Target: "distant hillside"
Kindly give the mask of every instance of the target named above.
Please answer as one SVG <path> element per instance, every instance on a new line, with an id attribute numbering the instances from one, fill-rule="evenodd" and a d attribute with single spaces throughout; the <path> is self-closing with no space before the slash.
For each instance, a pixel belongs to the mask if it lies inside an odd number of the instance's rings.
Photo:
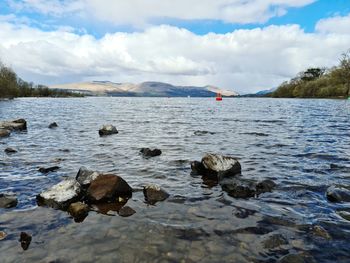
<path id="1" fill-rule="evenodd" d="M 117 83 L 106 81 L 91 81 L 93 82 L 73 83 L 60 85 L 56 85 L 49 87 L 52 89 L 76 92 L 94 96 L 115 96 L 156 97 L 185 97 L 189 96 L 194 97 L 214 97 L 218 91 L 224 96 L 229 97 L 238 96 L 237 92 L 222 89 L 212 86 L 199 87 L 191 86 L 175 86 L 167 83 L 157 82 L 144 82 L 139 84 L 127 83 Z"/>
<path id="2" fill-rule="evenodd" d="M 320 68 L 310 68 L 305 71 L 300 73 L 294 78 L 287 82 L 282 83 L 271 95 L 273 97 L 284 98 L 282 97 L 291 98 L 348 98 L 350 95 L 350 50 L 348 52 L 342 55 L 339 65 L 330 69 Z"/>

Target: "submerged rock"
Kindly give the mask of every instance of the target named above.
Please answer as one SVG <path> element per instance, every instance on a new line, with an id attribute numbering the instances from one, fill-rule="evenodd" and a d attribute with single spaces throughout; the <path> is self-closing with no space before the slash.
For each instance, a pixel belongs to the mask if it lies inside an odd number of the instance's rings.
<path id="1" fill-rule="evenodd" d="M 81 167 L 78 172 L 76 176 L 76 179 L 83 187 L 87 187 L 91 182 L 92 181 L 97 178 L 100 174 L 99 173 L 95 171 L 89 170 L 85 167 Z"/>
<path id="2" fill-rule="evenodd" d="M 128 206 L 123 206 L 118 212 L 119 216 L 126 217 L 128 217 L 136 213 L 136 211 L 130 207 Z"/>
<path id="3" fill-rule="evenodd" d="M 0 128 L 0 138 L 5 137 L 6 137 L 10 136 L 10 132 L 11 134 L 10 130 L 6 129 Z"/>
<path id="4" fill-rule="evenodd" d="M 215 154 L 207 154 L 202 158 L 201 162 L 196 161 L 191 163 L 191 167 L 192 171 L 198 174 L 205 175 L 216 175 L 220 179 L 225 177 L 234 176 L 241 173 L 241 166 L 237 159 L 232 157 Z"/>
<path id="5" fill-rule="evenodd" d="M 111 125 L 103 125 L 102 128 L 99 129 L 99 135 L 101 136 L 105 136 L 115 134 L 119 133 L 118 132 L 118 131 L 115 126 Z"/>
<path id="6" fill-rule="evenodd" d="M 16 207 L 18 203 L 18 199 L 17 198 L 14 194 L 10 193 L 0 193 L 0 208 L 11 208 Z"/>
<path id="7" fill-rule="evenodd" d="M 153 185 L 148 185 L 143 188 L 143 192 L 146 202 L 150 204 L 154 204 L 159 201 L 163 201 L 169 197 L 170 195 L 164 190 L 159 186 L 157 185 L 151 184 Z"/>
<path id="8" fill-rule="evenodd" d="M 256 185 L 256 191 L 258 195 L 262 193 L 268 192 L 272 192 L 272 191 L 276 185 L 272 180 L 266 179 L 268 180 L 264 180 L 260 182 Z"/>
<path id="9" fill-rule="evenodd" d="M 32 239 L 31 235 L 30 235 L 25 232 L 21 232 L 19 242 L 21 242 L 21 246 L 23 250 L 27 250 L 28 249 Z"/>
<path id="10" fill-rule="evenodd" d="M 347 189 L 343 187 L 330 186 L 327 190 L 326 192 L 326 196 L 329 201 L 334 202 L 350 202 L 350 190 Z"/>
<path id="11" fill-rule="evenodd" d="M 53 172 L 61 168 L 58 166 L 52 166 L 54 167 L 43 168 L 45 167 L 41 167 L 37 170 L 42 173 L 46 173 Z"/>
<path id="12" fill-rule="evenodd" d="M 70 204 L 70 206 L 68 208 L 68 213 L 73 217 L 76 222 L 82 222 L 88 215 L 89 211 L 89 207 L 88 205 L 81 202 L 77 202 Z"/>
<path id="13" fill-rule="evenodd" d="M 337 211 L 337 214 L 343 218 L 344 219 L 348 221 L 350 221 L 350 212 L 346 211 Z"/>
<path id="14" fill-rule="evenodd" d="M 0 121 L 0 129 L 4 129 L 12 131 L 12 130 L 19 131 L 27 130 L 27 122 L 23 119 L 16 119 L 18 120 L 6 121 Z"/>
<path id="15" fill-rule="evenodd" d="M 67 179 L 53 186 L 49 189 L 43 192 L 36 197 L 38 205 L 41 206 L 45 205 L 53 208 L 58 209 L 66 210 L 69 206 L 72 203 L 79 200 L 81 193 L 81 186 L 76 180 L 72 179 Z"/>
<path id="16" fill-rule="evenodd" d="M 8 154 L 18 153 L 16 152 L 18 151 L 10 147 L 7 148 L 3 151 Z"/>
<path id="17" fill-rule="evenodd" d="M 256 194 L 256 187 L 254 183 L 250 182 L 240 181 L 236 180 L 234 181 L 225 181 L 221 183 L 221 186 L 224 191 L 228 193 L 231 197 L 238 198 L 247 198 L 254 197 Z"/>
<path id="18" fill-rule="evenodd" d="M 92 202 L 109 201 L 115 201 L 119 199 L 119 197 L 126 198 L 130 198 L 132 195 L 132 189 L 125 180 L 120 177 L 116 175 L 110 174 L 102 174 L 92 181 L 90 185 L 87 190 L 87 196 L 88 200 Z"/>
<path id="19" fill-rule="evenodd" d="M 268 249 L 272 249 L 278 247 L 282 245 L 284 245 L 288 244 L 288 242 L 286 238 L 283 235 L 279 234 L 275 234 L 271 236 L 266 240 L 263 243 L 264 248 Z"/>
<path id="20" fill-rule="evenodd" d="M 313 235 L 321 237 L 325 239 L 331 239 L 331 236 L 329 234 L 322 226 L 318 225 L 314 225 L 311 230 Z"/>
<path id="21" fill-rule="evenodd" d="M 58 124 L 55 122 L 52 123 L 47 127 L 51 129 L 58 127 Z"/>
<path id="22" fill-rule="evenodd" d="M 158 156 L 162 154 L 162 151 L 159 149 L 153 149 L 153 150 L 149 148 L 143 148 L 139 151 L 146 157 L 153 157 Z"/>

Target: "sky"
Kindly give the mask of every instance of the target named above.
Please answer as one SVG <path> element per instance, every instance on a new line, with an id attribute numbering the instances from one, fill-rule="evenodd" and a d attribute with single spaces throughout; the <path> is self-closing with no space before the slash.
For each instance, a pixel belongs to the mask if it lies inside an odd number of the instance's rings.
<path id="1" fill-rule="evenodd" d="M 49 85 L 98 80 L 139 83 L 145 81 L 160 81 L 180 85 L 194 85 L 199 86 L 212 85 L 246 94 L 277 87 L 280 83 L 293 77 L 298 73 L 310 67 L 331 67 L 337 65 L 341 54 L 350 49 L 350 0 L 141 0 L 0 0 L 0 59 L 4 64 L 13 68 L 23 80 Z"/>

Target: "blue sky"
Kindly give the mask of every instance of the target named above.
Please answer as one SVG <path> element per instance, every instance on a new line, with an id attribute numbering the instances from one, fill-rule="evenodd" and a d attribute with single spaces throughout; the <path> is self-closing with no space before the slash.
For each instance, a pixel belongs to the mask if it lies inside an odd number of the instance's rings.
<path id="1" fill-rule="evenodd" d="M 151 80 L 169 82 L 182 85 L 204 85 L 209 84 L 236 90 L 243 93 L 272 88 L 310 66 L 334 66 L 340 54 L 350 48 L 350 0 L 344 0 L 193 0 L 127 0 L 5 0 L 0 3 L 0 59 L 14 68 L 25 79 L 50 85 L 73 81 L 106 80 L 136 82 Z"/>

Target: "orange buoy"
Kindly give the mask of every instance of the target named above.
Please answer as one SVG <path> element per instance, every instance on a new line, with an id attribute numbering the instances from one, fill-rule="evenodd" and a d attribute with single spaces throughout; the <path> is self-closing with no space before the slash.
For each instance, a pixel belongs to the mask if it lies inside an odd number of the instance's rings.
<path id="1" fill-rule="evenodd" d="M 217 93 L 216 96 L 216 101 L 222 101 L 222 97 L 221 93 Z"/>

